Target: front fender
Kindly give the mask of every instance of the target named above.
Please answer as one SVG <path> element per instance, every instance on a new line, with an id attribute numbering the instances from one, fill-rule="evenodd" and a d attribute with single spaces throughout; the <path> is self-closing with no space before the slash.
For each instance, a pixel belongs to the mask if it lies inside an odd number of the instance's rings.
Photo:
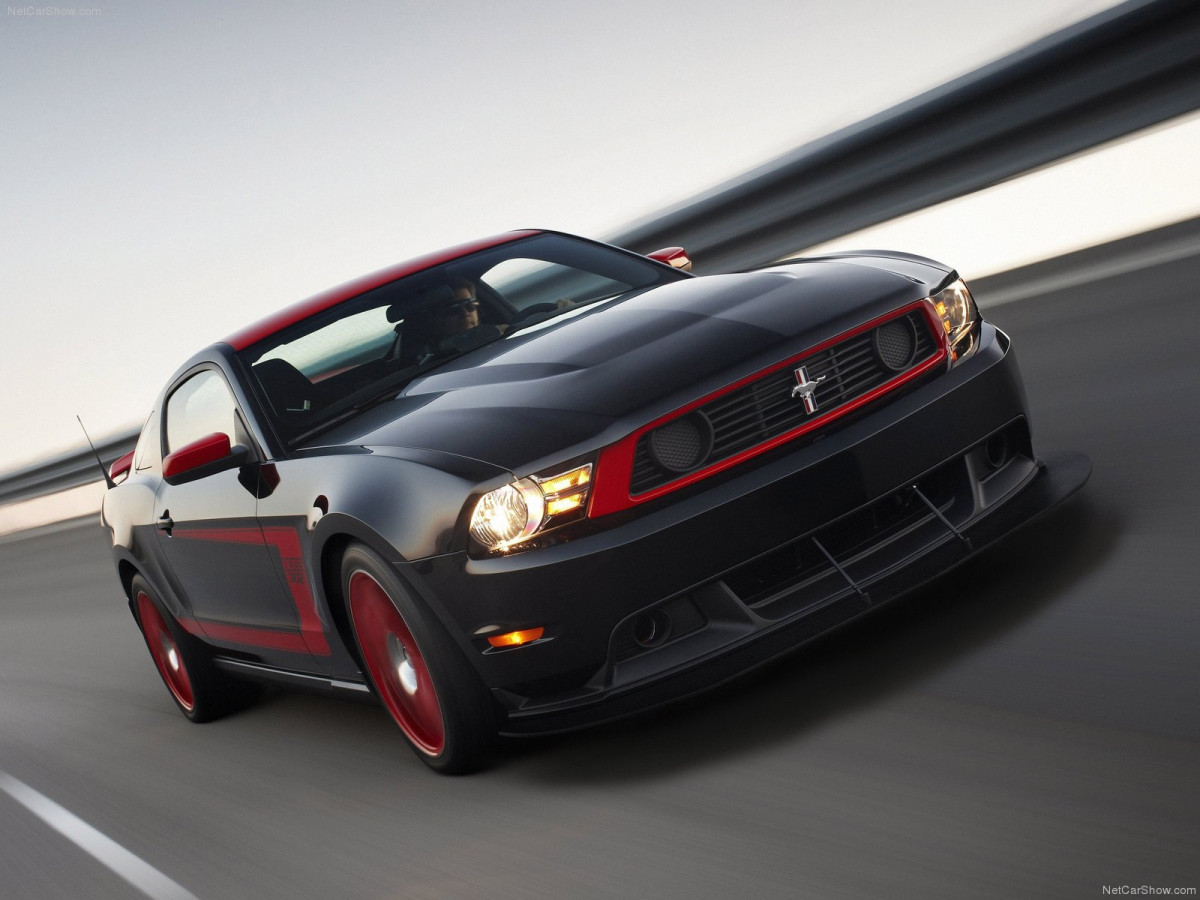
<path id="1" fill-rule="evenodd" d="M 513 477 L 506 470 L 473 460 L 425 451 L 357 448 L 353 451 L 309 452 L 275 464 L 278 483 L 270 495 L 259 500 L 259 518 L 263 521 L 280 518 L 305 520 L 313 542 L 314 558 L 329 539 L 338 534 L 350 535 L 375 548 L 385 559 L 415 561 L 465 548 L 466 534 L 459 521 L 469 499 L 505 483 Z"/>

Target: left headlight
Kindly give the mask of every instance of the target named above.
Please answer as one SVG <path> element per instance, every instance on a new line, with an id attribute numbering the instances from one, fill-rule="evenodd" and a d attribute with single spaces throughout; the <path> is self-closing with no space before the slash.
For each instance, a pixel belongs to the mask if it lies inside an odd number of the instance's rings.
<path id="1" fill-rule="evenodd" d="M 591 485 L 592 467 L 591 462 L 551 475 L 538 475 L 520 479 L 484 494 L 476 503 L 470 519 L 470 533 L 477 542 L 490 551 L 503 551 L 528 541 L 539 533 L 580 517 L 585 513 Z"/>
<path id="2" fill-rule="evenodd" d="M 942 321 L 951 355 L 952 365 L 962 361 L 974 353 L 978 343 L 979 323 L 979 314 L 971 293 L 964 281 L 958 279 L 929 298 L 935 310 Z"/>

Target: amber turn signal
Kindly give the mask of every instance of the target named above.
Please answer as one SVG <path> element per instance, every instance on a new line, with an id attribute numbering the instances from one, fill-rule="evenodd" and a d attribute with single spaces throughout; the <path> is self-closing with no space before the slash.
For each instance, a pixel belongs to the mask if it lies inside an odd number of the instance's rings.
<path id="1" fill-rule="evenodd" d="M 488 637 L 487 642 L 494 648 L 509 648 L 523 645 L 540 639 L 544 632 L 544 627 L 531 628 Z"/>

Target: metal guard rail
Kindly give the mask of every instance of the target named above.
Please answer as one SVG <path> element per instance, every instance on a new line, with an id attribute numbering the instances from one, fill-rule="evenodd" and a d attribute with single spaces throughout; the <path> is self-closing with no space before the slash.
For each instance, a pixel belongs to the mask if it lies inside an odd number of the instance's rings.
<path id="1" fill-rule="evenodd" d="M 791 152 L 706 193 L 613 235 L 611 242 L 642 252 L 673 245 L 686 246 L 699 271 L 730 271 L 767 263 L 812 245 L 980 189 L 1112 139 L 1200 107 L 1200 4 L 1193 0 L 1133 0 L 1053 34 L 1002 59 L 868 119 Z"/>

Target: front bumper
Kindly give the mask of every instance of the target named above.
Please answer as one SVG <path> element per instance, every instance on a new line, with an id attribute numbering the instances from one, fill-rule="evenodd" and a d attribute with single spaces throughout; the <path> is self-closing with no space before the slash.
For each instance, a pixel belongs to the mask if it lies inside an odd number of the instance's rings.
<path id="1" fill-rule="evenodd" d="M 934 578 L 1070 495 L 1087 480 L 1091 464 L 1080 454 L 1034 459 L 1020 376 L 1006 336 L 986 325 L 980 348 L 973 358 L 900 396 L 887 397 L 857 420 L 831 428 L 814 441 L 757 460 L 605 530 L 556 546 L 481 561 L 457 553 L 397 567 L 442 618 L 504 710 L 503 732 L 513 734 L 554 732 L 617 718 L 702 690 L 756 667 Z M 546 629 L 542 641 L 501 652 L 492 651 L 479 633 L 493 627 L 505 631 L 537 626 Z"/>

